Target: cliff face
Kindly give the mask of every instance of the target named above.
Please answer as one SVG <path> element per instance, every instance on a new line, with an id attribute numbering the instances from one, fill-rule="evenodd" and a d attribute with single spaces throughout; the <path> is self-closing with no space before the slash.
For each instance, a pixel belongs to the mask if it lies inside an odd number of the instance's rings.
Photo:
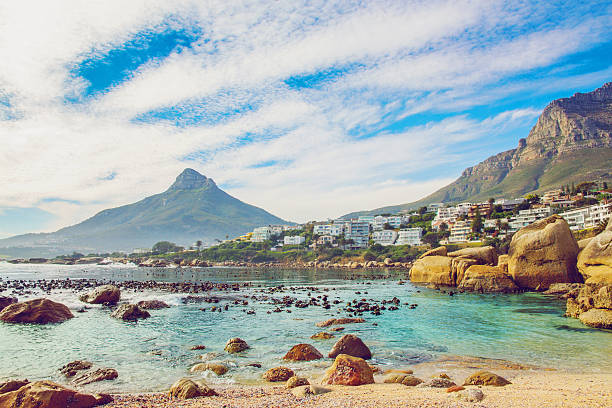
<path id="1" fill-rule="evenodd" d="M 371 214 L 413 208 L 435 202 L 452 202 L 486 200 L 490 197 L 501 197 L 512 198 L 532 192 L 539 193 L 565 185 L 600 178 L 612 180 L 612 82 L 608 82 L 600 88 L 588 93 L 577 93 L 571 97 L 555 100 L 546 107 L 526 139 L 520 139 L 517 148 L 497 154 L 472 167 L 467 168 L 456 181 L 423 199 L 416 202 L 362 212 Z"/>

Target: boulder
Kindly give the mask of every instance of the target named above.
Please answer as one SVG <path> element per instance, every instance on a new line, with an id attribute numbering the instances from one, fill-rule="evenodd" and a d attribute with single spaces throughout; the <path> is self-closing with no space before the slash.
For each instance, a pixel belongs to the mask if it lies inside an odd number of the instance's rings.
<path id="1" fill-rule="evenodd" d="M 445 256 L 432 255 L 416 260 L 409 273 L 410 281 L 417 283 L 430 283 L 448 286 L 454 286 L 455 284 L 452 278 L 451 267 L 453 258 Z"/>
<path id="2" fill-rule="evenodd" d="M 6 296 L 0 296 L 0 311 L 1 311 L 6 307 L 10 305 L 18 302 L 18 299 L 14 297 Z"/>
<path id="3" fill-rule="evenodd" d="M 25 385 L 14 391 L 8 392 L 0 395 L 0 407 L 23 408 L 88 408 L 106 404 L 112 401 L 112 397 L 104 394 L 96 395 L 80 393 L 50 381 L 39 381 Z"/>
<path id="4" fill-rule="evenodd" d="M 606 286 L 601 287 L 598 291 L 593 297 L 593 304 L 595 308 L 608 309 L 612 309 L 612 285 Z"/>
<path id="5" fill-rule="evenodd" d="M 466 248 L 448 253 L 447 256 L 452 258 L 459 257 L 465 258 L 472 259 L 476 261 L 480 264 L 487 265 L 497 265 L 498 259 L 497 252 L 495 248 L 491 246 L 485 246 L 483 247 L 478 247 Z"/>
<path id="6" fill-rule="evenodd" d="M 347 334 L 342 337 L 337 341 L 328 355 L 329 358 L 335 358 L 340 355 L 343 354 L 364 359 L 371 359 L 372 355 L 370 350 L 360 338 L 356 336 L 351 334 Z"/>
<path id="7" fill-rule="evenodd" d="M 439 247 L 435 248 L 425 252 L 417 259 L 420 259 L 429 256 L 446 256 L 447 254 L 447 249 L 444 245 Z"/>
<path id="8" fill-rule="evenodd" d="M 332 318 L 316 323 L 317 328 L 318 327 L 328 327 L 334 325 L 338 325 L 356 323 L 364 323 L 366 319 L 360 318 Z"/>
<path id="9" fill-rule="evenodd" d="M 330 333 L 324 332 L 320 332 L 316 334 L 311 336 L 310 338 L 312 339 L 319 340 L 324 340 L 329 339 L 334 337 L 334 335 Z"/>
<path id="10" fill-rule="evenodd" d="M 580 321 L 584 324 L 591 327 L 603 329 L 612 329 L 612 310 L 606 309 L 593 308 L 589 310 L 580 314 L 579 317 Z"/>
<path id="11" fill-rule="evenodd" d="M 226 351 L 233 354 L 238 353 L 250 348 L 247 343 L 243 340 L 239 338 L 233 338 L 229 340 L 228 341 L 224 349 Z"/>
<path id="12" fill-rule="evenodd" d="M 509 253 L 509 273 L 514 281 L 520 288 L 531 289 L 547 289 L 552 283 L 567 283 L 576 282 L 580 280 L 576 267 L 576 259 L 578 252 L 578 246 L 572 234 L 566 221 L 558 215 L 553 215 L 545 219 L 537 221 L 515 233 L 510 244 Z"/>
<path id="13" fill-rule="evenodd" d="M 23 379 L 25 380 L 14 380 L 1 383 L 0 384 L 0 394 L 2 394 L 10 392 L 17 390 L 26 385 L 30 383 L 27 379 Z"/>
<path id="14" fill-rule="evenodd" d="M 189 399 L 199 397 L 217 396 L 218 394 L 212 389 L 202 380 L 197 380 L 193 381 L 187 378 L 183 378 L 174 383 L 171 388 L 169 392 L 169 396 L 174 398 L 183 399 Z"/>
<path id="15" fill-rule="evenodd" d="M 585 247 L 579 254 L 577 262 L 578 269 L 586 284 L 603 284 L 612 285 L 612 217 L 610 217 L 606 229 L 602 232 L 590 240 Z"/>
<path id="16" fill-rule="evenodd" d="M 78 385 L 81 386 L 96 382 L 107 380 L 113 380 L 118 377 L 118 373 L 115 369 L 109 368 L 100 368 L 90 372 L 82 374 L 74 379 L 73 382 Z"/>
<path id="17" fill-rule="evenodd" d="M 67 377 L 72 377 L 76 375 L 78 371 L 89 370 L 93 365 L 91 362 L 81 360 L 77 360 L 64 365 L 59 371 Z"/>
<path id="18" fill-rule="evenodd" d="M 384 379 L 384 383 L 397 383 L 402 384 L 408 386 L 416 386 L 424 382 L 420 379 L 412 375 L 408 374 L 391 374 Z"/>
<path id="19" fill-rule="evenodd" d="M 156 300 L 148 300 L 144 301 L 140 301 L 136 304 L 142 309 L 149 310 L 157 310 L 170 307 L 169 305 L 162 301 Z"/>
<path id="20" fill-rule="evenodd" d="M 373 373 L 370 367 L 364 359 L 358 357 L 354 357 L 346 354 L 340 354 L 335 359 L 334 363 L 326 372 L 322 382 L 323 384 L 338 385 L 346 385 L 355 386 L 374 383 Z"/>
<path id="21" fill-rule="evenodd" d="M 119 302 L 120 298 L 120 289 L 113 285 L 103 285 L 96 288 L 87 294 L 80 296 L 80 300 L 87 303 L 96 304 L 115 304 Z"/>
<path id="22" fill-rule="evenodd" d="M 498 255 L 498 266 L 502 272 L 508 275 L 509 275 L 509 266 L 508 268 L 509 256 L 506 254 L 502 255 Z"/>
<path id="23" fill-rule="evenodd" d="M 310 385 L 310 382 L 305 378 L 294 376 L 287 380 L 286 387 L 288 389 L 290 389 L 301 386 Z"/>
<path id="24" fill-rule="evenodd" d="M 479 264 L 479 261 L 473 259 L 458 257 L 456 258 L 452 258 L 451 265 L 451 280 L 455 285 L 459 285 L 463 280 L 466 272 L 469 267 Z"/>
<path id="25" fill-rule="evenodd" d="M 498 386 L 504 386 L 512 383 L 500 376 L 490 372 L 484 371 L 479 371 L 466 379 L 463 385 L 475 385 Z"/>
<path id="26" fill-rule="evenodd" d="M 288 380 L 292 377 L 295 376 L 294 372 L 290 369 L 286 367 L 276 367 L 266 371 L 263 375 L 264 379 L 269 382 L 283 382 Z"/>
<path id="27" fill-rule="evenodd" d="M 309 344 L 302 343 L 292 347 L 283 358 L 284 360 L 297 361 L 310 361 L 320 359 L 324 356 L 313 346 Z"/>
<path id="28" fill-rule="evenodd" d="M 496 266 L 480 265 L 472 265 L 467 270 L 463 279 L 459 285 L 458 289 L 467 291 L 486 292 L 486 293 L 493 292 L 510 293 L 517 292 L 519 289 L 509 276 L 502 272 L 500 268 Z"/>
<path id="29" fill-rule="evenodd" d="M 138 306 L 133 304 L 125 304 L 118 307 L 111 315 L 112 317 L 126 321 L 136 321 L 139 319 L 145 319 L 150 317 L 150 313 L 142 309 Z"/>
<path id="30" fill-rule="evenodd" d="M 0 313 L 0 320 L 9 323 L 32 323 L 36 324 L 59 323 L 74 317 L 70 310 L 64 305 L 47 299 L 41 298 L 18 303 L 14 303 L 4 308 Z"/>
<path id="31" fill-rule="evenodd" d="M 215 374 L 219 376 L 223 375 L 229 371 L 229 368 L 223 364 L 217 363 L 201 363 L 193 366 L 190 370 L 190 372 L 207 371 L 211 371 L 215 373 Z"/>
<path id="32" fill-rule="evenodd" d="M 579 251 L 582 251 L 589 243 L 593 238 L 594 237 L 589 237 L 591 238 L 587 238 L 580 240 L 577 241 Z"/>

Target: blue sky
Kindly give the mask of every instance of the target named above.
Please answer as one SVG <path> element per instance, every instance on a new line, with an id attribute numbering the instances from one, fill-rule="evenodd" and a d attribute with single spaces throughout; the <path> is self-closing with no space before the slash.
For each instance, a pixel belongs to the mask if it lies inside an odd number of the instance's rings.
<path id="1" fill-rule="evenodd" d="M 464 168 L 517 145 L 518 139 L 526 136 L 543 108 L 552 100 L 595 89 L 612 78 L 612 6 L 609 2 L 523 1 L 257 1 L 167 1 L 149 0 L 90 2 L 67 0 L 32 7 L 26 2 L 11 1 L 0 4 L 0 181 L 0 237 L 27 232 L 50 231 L 82 220 L 103 209 L 129 203 L 165 189 L 185 166 L 195 168 L 237 197 L 293 221 L 333 218 L 351 211 L 416 200 L 457 178 Z"/>

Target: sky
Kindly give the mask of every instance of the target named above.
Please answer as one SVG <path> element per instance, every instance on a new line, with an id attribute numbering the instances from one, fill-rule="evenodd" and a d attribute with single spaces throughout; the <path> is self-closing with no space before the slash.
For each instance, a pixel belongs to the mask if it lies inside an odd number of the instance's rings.
<path id="1" fill-rule="evenodd" d="M 165 190 L 185 167 L 195 168 L 239 199 L 295 222 L 336 217 L 349 212 L 417 200 L 456 179 L 463 169 L 501 151 L 514 148 L 535 123 L 539 114 L 550 100 L 592 90 L 612 79 L 612 4 L 608 1 L 408 1 L 110 0 L 0 1 L 0 238 L 27 232 L 51 231 L 83 220 L 103 209 L 130 203 Z"/>

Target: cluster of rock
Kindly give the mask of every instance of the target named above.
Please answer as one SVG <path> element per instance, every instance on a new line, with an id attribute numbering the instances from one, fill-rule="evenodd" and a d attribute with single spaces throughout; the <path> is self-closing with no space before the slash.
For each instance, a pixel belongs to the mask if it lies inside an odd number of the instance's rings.
<path id="1" fill-rule="evenodd" d="M 158 258 L 149 258 L 145 259 L 137 259 L 133 261 L 140 267 L 167 267 L 173 265 L 184 267 L 209 267 L 213 266 L 212 264 L 200 259 L 184 259 L 178 258 L 170 260 Z"/>
<path id="2" fill-rule="evenodd" d="M 566 310 L 566 317 L 578 318 L 583 323 L 588 326 L 605 329 L 612 329 L 612 285 L 601 285 L 592 283 L 581 285 L 578 291 L 574 290 L 569 290 L 566 294 L 567 299 Z"/>
<path id="3" fill-rule="evenodd" d="M 10 381 L 6 383 L 0 383 L 0 407 L 39 408 L 88 408 L 107 404 L 113 401 L 112 396 L 105 394 L 93 394 L 81 393 L 50 381 L 38 381 L 32 383 L 26 380 L 21 381 Z"/>
<path id="4" fill-rule="evenodd" d="M 341 268 L 350 269 L 379 268 L 403 268 L 407 269 L 411 268 L 413 264 L 410 262 L 394 262 L 389 258 L 385 258 L 385 260 L 381 262 L 377 261 L 367 261 L 363 262 L 353 261 L 343 262 L 319 261 L 312 261 L 308 262 L 303 266 L 313 268 L 330 268 L 337 269 Z"/>

